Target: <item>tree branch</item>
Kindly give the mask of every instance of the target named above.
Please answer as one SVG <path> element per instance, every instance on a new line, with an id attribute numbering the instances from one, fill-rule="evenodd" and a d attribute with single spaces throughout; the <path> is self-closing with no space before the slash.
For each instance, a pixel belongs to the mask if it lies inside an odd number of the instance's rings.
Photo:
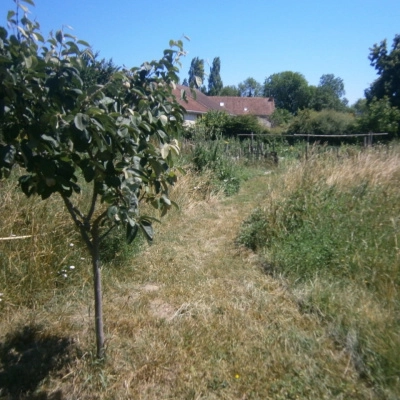
<path id="1" fill-rule="evenodd" d="M 65 204 L 67 209 L 71 216 L 75 224 L 80 231 L 82 237 L 88 248 L 91 253 L 92 251 L 92 243 L 88 234 L 88 231 L 86 226 L 83 222 L 79 220 L 77 216 L 81 217 L 81 218 L 85 219 L 83 215 L 72 203 L 69 199 L 69 198 L 62 194 L 61 195 L 63 200 Z"/>

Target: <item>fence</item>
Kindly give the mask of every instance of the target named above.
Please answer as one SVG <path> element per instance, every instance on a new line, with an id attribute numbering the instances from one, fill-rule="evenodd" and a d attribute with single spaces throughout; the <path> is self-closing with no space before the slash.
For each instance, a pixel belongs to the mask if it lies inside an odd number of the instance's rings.
<path id="1" fill-rule="evenodd" d="M 388 133 L 376 133 L 370 132 L 363 134 L 329 135 L 295 134 L 289 135 L 257 134 L 240 134 L 237 136 L 248 140 L 238 140 L 223 141 L 221 147 L 225 155 L 234 159 L 245 159 L 253 161 L 265 161 L 269 163 L 277 164 L 280 157 L 284 156 L 289 145 L 287 141 L 291 139 L 304 139 L 304 147 L 297 147 L 297 157 L 301 157 L 308 159 L 311 153 L 315 154 L 317 146 L 319 151 L 334 151 L 339 155 L 340 146 L 318 146 L 325 138 L 325 142 L 330 139 L 363 138 L 363 147 L 369 147 L 373 145 L 374 137 L 388 135 Z M 194 147 L 196 142 L 186 141 L 182 142 L 182 147 L 183 151 L 190 152 Z M 310 150 L 310 141 L 315 142 Z M 320 141 L 315 139 L 321 139 Z"/>

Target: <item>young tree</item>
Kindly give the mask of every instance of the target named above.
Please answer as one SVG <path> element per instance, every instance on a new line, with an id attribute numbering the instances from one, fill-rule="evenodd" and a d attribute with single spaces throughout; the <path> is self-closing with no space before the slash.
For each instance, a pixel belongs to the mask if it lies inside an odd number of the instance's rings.
<path id="1" fill-rule="evenodd" d="M 310 99 L 310 89 L 307 81 L 302 74 L 290 71 L 284 71 L 286 72 L 277 73 L 270 76 L 265 80 L 264 87 L 264 97 L 274 97 L 276 108 L 282 108 L 287 110 L 293 114 L 295 114 L 301 109 L 308 107 Z"/>
<path id="2" fill-rule="evenodd" d="M 393 42 L 391 51 L 388 51 L 387 46 L 387 41 L 385 40 L 380 43 L 380 45 L 375 44 L 371 50 L 369 58 L 371 64 L 376 70 L 379 76 L 372 84 L 370 88 L 365 91 L 366 97 L 370 103 L 375 98 L 379 100 L 387 96 L 392 106 L 400 108 L 400 35 L 395 35 Z"/>
<path id="3" fill-rule="evenodd" d="M 45 199 L 57 194 L 61 197 L 91 256 L 94 286 L 97 357 L 104 356 L 104 339 L 101 284 L 100 246 L 111 230 L 120 225 L 125 226 L 127 242 L 132 242 L 140 228 L 149 241 L 153 239 L 152 218 L 140 214 L 140 201 L 148 201 L 164 215 L 173 204 L 168 195 L 168 187 L 176 181 L 176 175 L 173 165 L 172 152 L 178 152 L 177 141 L 172 137 L 182 126 L 184 111 L 172 95 L 172 87 L 178 80 L 176 63 L 183 53 L 182 42 L 169 42 L 173 49 L 165 50 L 162 60 L 144 63 L 141 67 L 115 73 L 105 85 L 96 85 L 85 90 L 81 77 L 85 56 L 90 54 L 87 44 L 59 30 L 45 42 L 39 31 L 39 24 L 28 19 L 26 6 L 17 1 L 17 6 L 25 15 L 19 20 L 13 11 L 8 12 L 8 23 L 16 33 L 10 35 L 5 28 L 0 27 L 0 148 L 0 178 L 7 176 L 15 165 L 20 167 L 19 186 L 27 196 L 38 195 Z M 86 209 L 78 209 L 74 201 L 74 194 L 82 190 L 81 175 L 91 191 L 91 200 Z M 33 4 L 32 0 L 24 0 L 29 4 Z"/>
<path id="4" fill-rule="evenodd" d="M 238 85 L 238 89 L 241 97 L 261 97 L 262 95 L 262 85 L 253 78 L 249 77 Z"/>
<path id="5" fill-rule="evenodd" d="M 197 89 L 201 89 L 203 85 L 205 73 L 204 70 L 204 60 L 197 57 L 196 57 L 192 59 L 191 64 L 189 71 L 189 87 Z"/>
<path id="6" fill-rule="evenodd" d="M 221 79 L 220 72 L 220 68 L 221 66 L 219 57 L 215 57 L 213 61 L 212 65 L 210 69 L 210 72 L 208 80 L 208 95 L 213 96 L 218 96 L 220 93 L 223 87 L 223 83 Z"/>

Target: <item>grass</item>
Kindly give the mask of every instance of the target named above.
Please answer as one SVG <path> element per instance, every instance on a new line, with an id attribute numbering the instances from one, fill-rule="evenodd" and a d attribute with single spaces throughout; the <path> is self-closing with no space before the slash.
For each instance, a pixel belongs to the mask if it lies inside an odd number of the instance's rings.
<path id="1" fill-rule="evenodd" d="M 130 256 L 120 258 L 114 264 L 112 255 L 103 268 L 105 320 L 107 356 L 103 361 L 95 358 L 90 267 L 71 224 L 57 201 L 45 202 L 23 198 L 10 187 L 0 193 L 8 193 L 8 203 L 3 202 L 4 218 L 10 218 L 1 236 L 51 232 L 51 235 L 35 235 L 28 246 L 19 240 L 0 242 L 0 250 L 8 259 L 0 289 L 3 294 L 0 311 L 0 398 L 97 399 L 359 399 L 397 398 L 394 385 L 377 391 L 377 384 L 360 375 L 356 356 L 362 342 L 356 325 L 343 336 L 342 325 L 335 325 L 328 308 L 321 309 L 320 298 L 330 298 L 330 286 L 349 291 L 352 296 L 352 305 L 375 313 L 377 326 L 389 310 L 381 305 L 361 286 L 357 289 L 365 297 L 356 297 L 347 284 L 340 287 L 332 277 L 327 288 L 325 279 L 315 279 L 307 286 L 307 280 L 298 283 L 280 274 L 265 274 L 263 267 L 267 261 L 267 251 L 259 245 L 255 247 L 259 254 L 235 244 L 243 222 L 256 207 L 265 211 L 269 200 L 279 203 L 288 192 L 290 176 L 297 172 L 282 165 L 271 173 L 264 168 L 241 170 L 244 177 L 239 194 L 226 198 L 210 186 L 210 176 L 191 172 L 181 177 L 172 194 L 180 209 L 167 215 L 156 229 L 156 239 L 151 247 L 143 243 Z M 35 364 L 37 372 L 26 386 L 15 384 L 35 358 L 35 349 L 49 349 L 42 363 Z M 58 283 L 55 272 L 74 264 L 73 274 Z M 362 320 L 355 307 L 353 315 L 342 313 L 343 318 Z M 29 269 L 19 266 L 25 263 Z"/>
<path id="2" fill-rule="evenodd" d="M 307 313 L 318 315 L 333 340 L 350 354 L 352 362 L 361 378 L 373 387 L 379 398 L 397 398 L 400 393 L 400 346 L 399 325 L 400 297 L 398 291 L 400 281 L 398 235 L 398 224 L 400 212 L 400 159 L 397 153 L 384 149 L 359 153 L 355 156 L 340 159 L 327 155 L 294 165 L 283 174 L 277 175 L 270 181 L 268 198 L 245 220 L 237 241 L 257 251 L 263 260 L 265 269 L 274 276 L 282 276 L 287 279 L 302 310 Z"/>

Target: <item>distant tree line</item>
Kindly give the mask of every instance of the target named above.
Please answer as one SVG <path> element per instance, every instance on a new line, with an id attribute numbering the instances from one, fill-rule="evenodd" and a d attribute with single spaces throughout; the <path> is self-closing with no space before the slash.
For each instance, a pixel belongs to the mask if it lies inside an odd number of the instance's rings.
<path id="1" fill-rule="evenodd" d="M 273 97 L 275 102 L 276 110 L 271 117 L 272 126 L 280 131 L 294 131 L 311 133 L 322 132 L 333 132 L 342 133 L 358 131 L 363 132 L 388 132 L 391 138 L 400 134 L 400 35 L 396 35 L 390 50 L 386 40 L 374 45 L 370 50 L 369 58 L 371 65 L 376 69 L 378 77 L 365 91 L 365 98 L 360 99 L 350 107 L 346 95 L 343 79 L 331 73 L 322 75 L 317 86 L 310 85 L 300 72 L 286 71 L 272 74 L 265 79 L 264 83 L 260 83 L 256 79 L 249 77 L 237 85 L 224 86 L 221 77 L 221 61 L 219 57 L 215 57 L 209 71 L 208 78 L 208 86 L 205 85 L 205 74 L 204 60 L 197 57 L 193 58 L 189 71 L 189 78 L 184 80 L 183 84 L 200 90 L 204 93 L 213 96 L 268 97 Z"/>

